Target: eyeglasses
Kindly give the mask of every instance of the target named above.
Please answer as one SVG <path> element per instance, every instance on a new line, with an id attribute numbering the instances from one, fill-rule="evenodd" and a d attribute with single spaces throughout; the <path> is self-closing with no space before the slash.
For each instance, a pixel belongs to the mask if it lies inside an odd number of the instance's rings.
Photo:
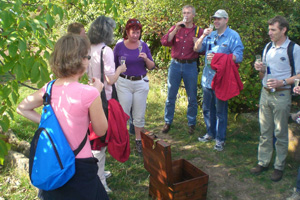
<path id="1" fill-rule="evenodd" d="M 83 56 L 83 58 L 87 58 L 89 61 L 91 58 L 91 56 L 89 55 L 85 56 Z"/>
<path id="2" fill-rule="evenodd" d="M 140 23 L 137 19 L 136 21 L 134 20 L 128 22 L 134 24 L 135 23 L 139 24 Z"/>
<path id="3" fill-rule="evenodd" d="M 214 41 L 214 45 L 217 45 L 217 43 L 219 36 L 215 36 Z"/>

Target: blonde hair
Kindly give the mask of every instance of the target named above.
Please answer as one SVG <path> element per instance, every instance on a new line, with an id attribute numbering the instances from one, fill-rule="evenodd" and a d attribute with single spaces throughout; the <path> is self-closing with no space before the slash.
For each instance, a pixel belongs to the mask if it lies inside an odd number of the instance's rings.
<path id="1" fill-rule="evenodd" d="M 53 72 L 57 78 L 69 77 L 78 73 L 82 73 L 86 70 L 82 65 L 82 61 L 84 56 L 88 55 L 89 50 L 90 48 L 90 44 L 88 38 L 75 34 L 69 33 L 59 39 L 55 45 L 53 53 L 51 55 L 49 63 Z"/>

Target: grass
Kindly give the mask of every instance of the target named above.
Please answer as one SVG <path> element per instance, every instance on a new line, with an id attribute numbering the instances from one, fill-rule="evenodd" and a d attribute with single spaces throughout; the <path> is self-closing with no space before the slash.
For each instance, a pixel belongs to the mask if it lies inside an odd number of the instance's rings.
<path id="1" fill-rule="evenodd" d="M 250 193 L 252 199 L 268 199 L 257 192 L 257 187 L 272 197 L 272 199 L 281 199 L 291 194 L 289 190 L 295 186 L 298 164 L 290 154 L 287 158 L 287 163 L 283 180 L 275 184 L 270 181 L 269 177 L 272 172 L 272 169 L 260 176 L 255 176 L 250 175 L 249 171 L 257 162 L 257 148 L 259 136 L 259 126 L 257 113 L 238 114 L 230 113 L 228 119 L 227 137 L 225 151 L 220 153 L 212 150 L 215 143 L 199 143 L 196 138 L 203 135 L 206 132 L 200 105 L 198 111 L 196 131 L 194 135 L 191 136 L 187 134 L 188 129 L 186 115 L 187 103 L 183 87 L 179 92 L 180 96 L 177 100 L 174 119 L 170 132 L 164 136 L 159 132 L 164 123 L 163 115 L 166 96 L 166 72 L 162 70 L 150 72 L 150 91 L 148 96 L 146 116 L 146 124 L 145 128 L 153 132 L 159 136 L 165 137 L 165 141 L 171 143 L 173 160 L 183 158 L 190 161 L 202 170 L 208 166 L 212 166 L 226 169 L 227 176 L 232 177 L 240 183 L 245 185 L 245 191 L 240 191 L 234 186 L 217 191 L 218 183 L 213 181 L 209 182 L 209 188 L 208 199 L 217 199 L 218 195 L 225 199 L 239 199 L 238 194 L 242 192 Z M 129 160 L 125 163 L 121 163 L 115 160 L 107 153 L 106 170 L 112 171 L 112 177 L 107 180 L 108 185 L 114 192 L 108 196 L 113 200 L 149 200 L 148 194 L 149 174 L 144 168 L 143 163 L 143 158 L 135 152 L 134 136 L 130 135 L 131 153 Z M 36 195 L 36 189 L 30 185 L 27 177 L 16 175 L 13 170 L 5 168 L 0 168 L 0 195 L 5 199 L 13 199 L 17 200 L 26 199 L 33 199 Z M 30 141 L 37 126 L 22 117 L 16 115 L 15 119 L 11 127 L 20 139 Z M 33 91 L 24 88 L 21 94 L 21 99 Z M 11 184 L 6 180 L 13 177 L 20 184 Z M 25 193 L 19 191 L 26 191 L 27 198 L 24 197 Z M 215 174 L 209 174 L 212 179 Z"/>

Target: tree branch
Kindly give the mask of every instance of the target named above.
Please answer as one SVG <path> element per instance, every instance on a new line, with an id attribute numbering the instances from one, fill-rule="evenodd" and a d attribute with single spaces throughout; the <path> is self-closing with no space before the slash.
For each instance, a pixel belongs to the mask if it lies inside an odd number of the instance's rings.
<path id="1" fill-rule="evenodd" d="M 82 14 L 86 15 L 91 21 L 95 20 L 93 19 L 88 15 L 87 14 L 86 12 L 85 12 L 74 4 L 75 3 L 71 3 L 69 4 L 75 7 L 75 8 L 79 10 Z"/>
<path id="2" fill-rule="evenodd" d="M 24 86 L 34 90 L 38 90 L 39 89 L 30 86 L 26 84 L 19 81 L 18 82 L 18 83 Z M 8 73 L 12 76 L 15 81 L 16 79 L 16 77 L 9 71 Z M 5 64 L 0 60 L 0 62 L 3 66 Z"/>

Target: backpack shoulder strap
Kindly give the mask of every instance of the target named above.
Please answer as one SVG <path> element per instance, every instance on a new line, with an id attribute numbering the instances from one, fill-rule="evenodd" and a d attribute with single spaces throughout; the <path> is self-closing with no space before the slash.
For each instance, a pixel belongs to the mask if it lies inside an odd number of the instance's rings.
<path id="1" fill-rule="evenodd" d="M 295 42 L 291 41 L 290 42 L 288 46 L 287 53 L 288 55 L 291 68 L 291 75 L 292 77 L 295 73 L 296 75 L 295 71 L 295 67 L 293 53 Z"/>
<path id="2" fill-rule="evenodd" d="M 85 145 L 87 140 L 88 132 L 85 136 L 85 137 L 81 143 L 80 144 L 78 148 L 73 151 L 75 156 L 77 156 L 77 155 L 82 149 Z"/>
<path id="3" fill-rule="evenodd" d="M 268 54 L 267 53 L 272 46 L 272 42 L 270 42 L 267 44 L 266 53 L 264 54 Z"/>
<path id="4" fill-rule="evenodd" d="M 52 87 L 54 83 L 57 80 L 53 80 L 49 82 L 47 86 L 46 91 L 43 97 L 43 102 L 44 106 L 49 105 L 50 105 L 51 101 Z M 83 140 L 80 144 L 78 148 L 73 151 L 75 156 L 81 151 L 85 144 L 87 140 L 87 134 L 86 134 L 84 139 Z"/>
<path id="5" fill-rule="evenodd" d="M 264 62 L 266 60 L 266 56 L 269 50 L 272 46 L 272 42 L 269 42 L 266 46 L 263 52 L 263 58 L 262 58 Z"/>
<path id="6" fill-rule="evenodd" d="M 46 91 L 43 97 L 43 105 L 45 106 L 50 104 L 51 102 L 51 97 L 52 87 L 54 83 L 56 80 L 53 80 L 49 82 L 46 88 Z"/>
<path id="7" fill-rule="evenodd" d="M 201 28 L 198 26 L 196 26 L 195 29 L 195 37 L 197 37 L 198 39 L 199 32 Z"/>

